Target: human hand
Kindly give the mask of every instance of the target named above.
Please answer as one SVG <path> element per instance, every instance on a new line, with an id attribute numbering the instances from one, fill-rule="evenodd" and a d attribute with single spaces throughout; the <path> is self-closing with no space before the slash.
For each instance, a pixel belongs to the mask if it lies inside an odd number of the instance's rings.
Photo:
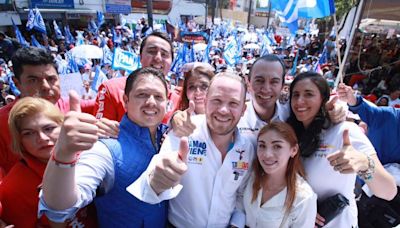
<path id="1" fill-rule="evenodd" d="M 99 129 L 98 130 L 98 136 L 104 138 L 117 138 L 119 133 L 119 122 L 113 120 L 109 120 L 109 119 L 102 117 L 104 118 L 99 119 L 96 124 Z"/>
<path id="2" fill-rule="evenodd" d="M 172 119 L 171 121 L 171 125 L 175 135 L 178 137 L 181 137 L 188 136 L 193 133 L 196 127 L 192 122 L 191 119 L 191 114 L 194 112 L 195 108 L 195 104 L 192 100 L 191 102 L 190 100 L 188 109 L 187 109 L 183 111 L 178 111 L 174 114 Z"/>
<path id="3" fill-rule="evenodd" d="M 346 107 L 338 102 L 338 98 L 339 97 L 335 96 L 327 102 L 325 106 L 326 109 L 330 118 L 333 123 L 338 123 L 342 122 L 346 120 L 347 112 L 347 105 Z"/>
<path id="4" fill-rule="evenodd" d="M 317 213 L 316 217 L 316 221 L 315 224 L 316 224 L 315 228 L 322 227 L 325 225 L 325 218 L 324 218 L 320 215 Z"/>
<path id="5" fill-rule="evenodd" d="M 188 141 L 187 137 L 182 137 L 180 141 L 179 149 L 177 153 L 159 154 L 158 160 L 155 167 L 150 174 L 149 181 L 150 185 L 155 192 L 159 194 L 166 190 L 175 186 L 179 183 L 182 176 L 187 170 L 187 157 L 189 149 Z"/>
<path id="6" fill-rule="evenodd" d="M 354 93 L 353 89 L 349 86 L 345 85 L 344 83 L 340 83 L 338 86 L 337 91 L 338 94 L 340 99 L 348 104 L 352 106 L 355 106 L 357 103 L 357 98 L 355 94 Z"/>
<path id="7" fill-rule="evenodd" d="M 85 113 L 81 113 L 80 100 L 76 92 L 73 91 L 69 93 L 70 101 L 70 111 L 66 115 L 60 131 L 60 134 L 56 144 L 54 153 L 58 161 L 66 162 L 67 163 L 71 161 L 75 160 L 77 153 L 81 151 L 90 149 L 93 145 L 98 139 L 97 132 L 98 134 L 98 128 L 96 125 L 97 120 L 94 116 Z"/>
<path id="8" fill-rule="evenodd" d="M 357 151 L 352 147 L 349 136 L 349 130 L 345 129 L 343 133 L 343 145 L 341 150 L 328 155 L 327 158 L 334 170 L 344 174 L 356 173 L 356 172 L 368 169 L 368 163 L 369 165 L 368 159 L 366 155 L 362 153 Z"/>

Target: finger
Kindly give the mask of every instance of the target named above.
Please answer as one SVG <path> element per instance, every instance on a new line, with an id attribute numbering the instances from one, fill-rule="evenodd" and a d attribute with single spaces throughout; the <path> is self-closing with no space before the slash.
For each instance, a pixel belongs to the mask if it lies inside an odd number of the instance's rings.
<path id="1" fill-rule="evenodd" d="M 334 109 L 334 105 L 338 99 L 338 96 L 332 96 L 334 97 L 327 102 L 325 108 L 326 106 L 326 110 L 329 110 L 327 111 Z"/>
<path id="2" fill-rule="evenodd" d="M 342 157 L 343 155 L 344 154 L 340 151 L 338 151 L 333 153 L 332 153 L 326 156 L 326 157 L 331 164 L 332 164 L 333 161 Z"/>
<path id="3" fill-rule="evenodd" d="M 89 114 L 85 113 L 80 113 L 78 116 L 78 118 L 80 122 L 90 124 L 96 126 L 96 124 L 98 121 L 95 117 Z"/>
<path id="4" fill-rule="evenodd" d="M 189 102 L 189 106 L 187 110 L 186 110 L 190 121 L 190 119 L 191 114 L 195 111 L 195 104 L 193 100 L 190 100 Z"/>
<path id="5" fill-rule="evenodd" d="M 351 144 L 349 136 L 349 129 L 345 129 L 343 132 L 343 147 L 348 146 L 352 145 Z"/>
<path id="6" fill-rule="evenodd" d="M 80 101 L 79 95 L 73 90 L 72 90 L 70 91 L 69 92 L 69 97 L 70 111 L 72 111 L 81 112 Z"/>
<path id="7" fill-rule="evenodd" d="M 324 222 L 325 222 L 325 218 L 320 215 L 319 216 L 318 212 L 316 217 L 319 221 Z"/>
<path id="8" fill-rule="evenodd" d="M 178 155 L 181 161 L 185 162 L 185 163 L 187 162 L 187 158 L 189 150 L 188 139 L 187 137 L 182 137 L 180 140 L 179 150 L 178 151 Z"/>

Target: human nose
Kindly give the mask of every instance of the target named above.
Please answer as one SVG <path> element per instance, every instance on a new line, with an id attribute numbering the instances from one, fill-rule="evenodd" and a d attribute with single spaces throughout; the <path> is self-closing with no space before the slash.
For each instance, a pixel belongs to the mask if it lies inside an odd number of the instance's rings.
<path id="1" fill-rule="evenodd" d="M 222 104 L 219 109 L 219 112 L 223 114 L 229 113 L 229 108 L 227 104 Z"/>
<path id="2" fill-rule="evenodd" d="M 37 135 L 37 142 L 39 143 L 43 141 L 49 141 L 50 139 L 48 135 L 41 131 L 39 131 Z"/>
<path id="3" fill-rule="evenodd" d="M 50 84 L 47 79 L 43 79 L 41 84 L 41 88 L 47 90 L 51 88 Z"/>
<path id="4" fill-rule="evenodd" d="M 154 96 L 152 95 L 150 96 L 149 97 L 146 102 L 147 104 L 151 105 L 155 105 L 156 104 L 156 100 Z"/>

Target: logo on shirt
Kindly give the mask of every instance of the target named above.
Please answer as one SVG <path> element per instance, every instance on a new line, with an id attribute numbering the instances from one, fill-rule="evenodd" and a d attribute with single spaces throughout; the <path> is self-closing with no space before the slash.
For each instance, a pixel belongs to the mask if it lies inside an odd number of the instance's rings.
<path id="1" fill-rule="evenodd" d="M 327 153 L 325 153 L 335 148 L 333 147 L 335 146 L 330 145 L 322 144 L 320 146 L 314 155 L 316 157 L 325 158 L 327 155 Z"/>
<path id="2" fill-rule="evenodd" d="M 207 154 L 207 147 L 206 143 L 201 141 L 195 140 L 189 140 L 189 150 L 188 163 L 197 164 L 202 164 Z"/>

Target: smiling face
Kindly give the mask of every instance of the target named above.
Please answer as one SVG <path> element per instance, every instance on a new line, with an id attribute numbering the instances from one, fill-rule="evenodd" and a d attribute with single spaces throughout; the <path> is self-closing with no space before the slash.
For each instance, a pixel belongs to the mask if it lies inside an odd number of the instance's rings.
<path id="1" fill-rule="evenodd" d="M 190 101 L 194 101 L 195 105 L 195 113 L 198 114 L 204 114 L 205 110 L 205 100 L 207 91 L 210 83 L 210 79 L 206 76 L 205 75 L 201 75 L 195 76 L 194 75 L 188 79 L 187 84 L 187 88 L 186 95 L 188 100 Z"/>
<path id="2" fill-rule="evenodd" d="M 304 127 L 307 128 L 314 119 L 318 112 L 320 111 L 323 99 L 322 95 L 320 91 L 314 82 L 309 79 L 304 79 L 299 81 L 294 85 L 291 96 L 291 107 L 298 121 L 302 122 Z"/>
<path id="3" fill-rule="evenodd" d="M 142 127 L 148 127 L 151 131 L 155 131 L 158 126 L 165 115 L 167 102 L 166 90 L 165 86 L 161 80 L 153 75 L 149 74 L 140 74 L 135 77 L 138 77 L 134 83 L 128 95 L 124 95 L 125 106 L 127 110 L 127 114 L 130 120 L 134 121 L 137 124 Z"/>
<path id="4" fill-rule="evenodd" d="M 280 95 L 283 85 L 282 83 L 283 81 L 282 77 L 283 71 L 282 65 L 277 61 L 271 61 L 259 60 L 252 66 L 250 78 L 250 92 L 252 96 L 253 100 L 253 105 L 258 113 L 264 113 L 264 110 L 274 109 L 276 102 Z"/>
<path id="5" fill-rule="evenodd" d="M 152 67 L 158 69 L 162 71 L 164 75 L 167 75 L 170 69 L 172 61 L 172 57 L 173 53 L 171 53 L 170 43 L 163 39 L 159 37 L 155 36 L 149 36 L 146 41 L 146 42 L 140 55 L 140 60 L 143 67 Z"/>
<path id="6" fill-rule="evenodd" d="M 245 95 L 245 90 L 243 84 L 238 80 L 224 76 L 215 76 L 218 78 L 214 78 L 208 90 L 206 101 L 206 106 L 205 111 L 207 122 L 208 127 L 210 131 L 211 135 L 227 135 L 233 132 L 236 126 L 244 112 L 246 108 L 244 99 Z"/>
<path id="7" fill-rule="evenodd" d="M 284 175 L 286 171 L 288 165 L 289 159 L 294 157 L 298 151 L 296 147 L 291 147 L 289 142 L 284 139 L 280 134 L 273 130 L 271 130 L 259 136 L 257 146 L 257 156 L 260 163 L 265 173 L 269 175 L 278 173 Z"/>
<path id="8" fill-rule="evenodd" d="M 51 152 L 58 138 L 60 131 L 60 124 L 47 117 L 42 113 L 37 113 L 37 114 L 27 117 L 21 120 L 21 126 L 20 135 L 22 147 L 23 147 L 25 152 L 28 153 L 42 161 L 46 161 L 50 158 Z"/>

